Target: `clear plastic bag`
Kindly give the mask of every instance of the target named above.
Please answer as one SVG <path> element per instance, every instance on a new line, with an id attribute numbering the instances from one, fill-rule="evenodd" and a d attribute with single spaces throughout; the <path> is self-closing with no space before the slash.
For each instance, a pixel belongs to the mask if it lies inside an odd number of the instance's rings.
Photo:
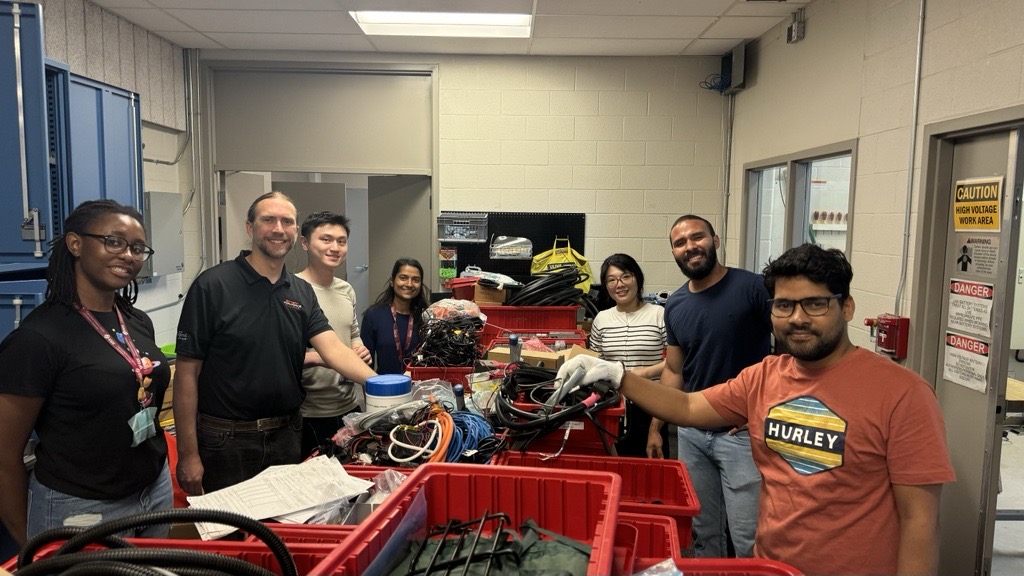
<path id="1" fill-rule="evenodd" d="M 510 236 L 492 236 L 489 252 L 490 259 L 531 260 L 533 255 L 533 246 L 532 241 L 527 238 Z"/>

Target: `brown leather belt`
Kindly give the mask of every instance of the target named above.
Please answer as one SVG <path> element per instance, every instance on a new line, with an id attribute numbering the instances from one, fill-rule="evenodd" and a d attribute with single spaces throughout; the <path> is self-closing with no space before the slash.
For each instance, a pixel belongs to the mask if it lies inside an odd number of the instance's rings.
<path id="1" fill-rule="evenodd" d="M 199 413 L 198 416 L 198 424 L 207 428 L 215 430 L 235 433 L 240 432 L 261 432 L 279 429 L 289 424 L 295 418 L 297 414 L 274 417 L 264 418 L 253 421 L 237 421 L 213 417 Z"/>

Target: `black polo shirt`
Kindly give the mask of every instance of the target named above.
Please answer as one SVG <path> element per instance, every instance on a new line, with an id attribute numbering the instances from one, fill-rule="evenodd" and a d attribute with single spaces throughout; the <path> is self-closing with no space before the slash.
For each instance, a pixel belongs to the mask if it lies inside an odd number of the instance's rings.
<path id="1" fill-rule="evenodd" d="M 310 285 L 284 270 L 277 283 L 271 285 L 268 279 L 255 271 L 245 258 L 251 251 L 242 251 L 234 261 L 222 263 L 200 274 L 189 288 L 178 325 L 175 353 L 204 361 L 198 382 L 198 408 L 200 413 L 216 417 L 245 421 L 288 414 L 298 410 L 304 398 L 301 382 L 301 370 L 308 341 L 317 334 L 331 329 Z"/>

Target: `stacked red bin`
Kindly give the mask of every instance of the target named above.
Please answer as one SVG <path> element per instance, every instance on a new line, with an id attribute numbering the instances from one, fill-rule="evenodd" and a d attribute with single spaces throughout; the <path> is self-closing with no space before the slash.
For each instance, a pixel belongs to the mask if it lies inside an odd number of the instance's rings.
<path id="1" fill-rule="evenodd" d="M 589 546 L 588 575 L 626 575 L 636 573 L 668 559 L 688 575 L 711 576 L 797 576 L 801 573 L 784 563 L 754 559 L 682 559 L 680 530 L 676 518 L 658 506 L 672 498 L 671 479 L 662 471 L 635 472 L 655 461 L 621 458 L 563 458 L 528 466 L 485 466 L 465 464 L 425 464 L 417 470 L 359 526 L 268 525 L 286 542 L 300 575 L 349 576 L 364 574 L 378 559 L 389 559 L 394 537 L 405 538 L 403 521 L 415 519 L 427 526 L 443 523 L 452 518 L 474 519 L 486 511 L 506 513 L 513 529 L 527 520 L 534 520 L 538 526 Z M 264 543 L 249 538 L 245 541 L 221 541 L 130 539 L 136 546 L 204 551 L 245 560 L 276 574 L 282 574 L 278 561 Z M 506 462 L 534 462 L 535 455 L 508 455 Z M 43 548 L 36 558 L 49 557 L 60 546 L 59 542 Z M 361 478 L 374 475 L 371 468 L 352 471 Z M 692 492 L 685 472 L 676 480 Z M 645 504 L 650 514 L 627 510 Z M 13 559 L 2 567 L 12 572 L 17 565 Z"/>

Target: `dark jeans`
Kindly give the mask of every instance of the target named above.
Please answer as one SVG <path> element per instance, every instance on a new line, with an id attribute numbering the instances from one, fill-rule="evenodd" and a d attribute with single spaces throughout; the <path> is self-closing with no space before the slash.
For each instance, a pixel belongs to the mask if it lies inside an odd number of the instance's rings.
<path id="1" fill-rule="evenodd" d="M 259 432 L 230 432 L 205 426 L 197 422 L 197 435 L 199 454 L 204 468 L 203 489 L 207 493 L 248 480 L 271 465 L 294 464 L 301 462 L 300 446 L 301 442 L 302 418 L 297 411 L 288 424 L 275 430 Z"/>
<path id="2" fill-rule="evenodd" d="M 647 445 L 649 430 L 652 418 L 632 401 L 626 400 L 626 413 L 623 419 L 622 426 L 625 435 L 616 445 L 616 453 L 620 456 L 647 458 Z M 663 453 L 667 459 L 669 449 L 668 426 L 663 425 L 661 429 L 661 435 L 663 443 Z"/>
<path id="3" fill-rule="evenodd" d="M 303 423 L 301 453 L 303 458 L 307 457 L 311 454 L 313 450 L 319 447 L 321 443 L 327 442 L 345 425 L 343 420 L 344 416 L 352 412 L 358 412 L 359 408 L 357 407 L 352 410 L 341 415 L 325 417 L 303 417 Z"/>

